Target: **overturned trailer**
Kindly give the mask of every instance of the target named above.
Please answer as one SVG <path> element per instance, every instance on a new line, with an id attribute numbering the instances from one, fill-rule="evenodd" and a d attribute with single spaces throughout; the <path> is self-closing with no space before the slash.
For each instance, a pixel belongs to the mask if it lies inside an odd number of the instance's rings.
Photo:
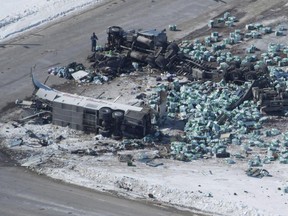
<path id="1" fill-rule="evenodd" d="M 59 126 L 68 127 L 78 130 L 100 134 L 106 137 L 111 137 L 115 139 L 119 139 L 123 137 L 138 138 L 142 138 L 151 132 L 151 109 L 144 107 L 139 107 L 121 104 L 108 101 L 102 100 L 60 92 L 45 85 L 36 80 L 32 74 L 32 81 L 37 91 L 35 94 L 36 98 L 41 101 L 48 104 L 52 112 L 52 123 Z"/>
<path id="2" fill-rule="evenodd" d="M 155 29 L 143 31 L 124 31 L 120 26 L 112 26 L 107 29 L 107 42 L 105 46 L 105 51 L 112 51 L 117 53 L 117 57 L 107 57 L 104 53 L 98 52 L 88 56 L 88 61 L 94 62 L 92 66 L 98 69 L 104 66 L 110 66 L 112 73 L 117 73 L 126 66 L 131 64 L 133 61 L 143 65 L 148 65 L 153 68 L 164 70 L 180 75 L 186 75 L 195 80 L 204 79 L 211 79 L 215 74 L 219 77 L 219 71 L 215 71 L 215 69 L 199 61 L 191 59 L 190 57 L 181 52 L 176 42 L 168 42 L 165 30 L 159 31 Z M 113 59 L 111 65 L 111 58 Z"/>
<path id="3" fill-rule="evenodd" d="M 203 60 L 197 60 L 186 54 L 181 51 L 177 43 L 168 41 L 165 29 L 161 31 L 155 29 L 143 31 L 137 31 L 133 30 L 127 31 L 118 26 L 110 26 L 107 30 L 107 41 L 104 50 L 115 54 L 114 56 L 106 55 L 105 52 L 96 52 L 88 56 L 89 61 L 93 62 L 92 67 L 107 74 L 107 68 L 109 68 L 108 75 L 115 75 L 121 72 L 126 72 L 128 68 L 132 66 L 131 62 L 136 62 L 144 66 L 148 65 L 152 68 L 158 69 L 162 71 L 168 71 L 177 75 L 184 75 L 190 80 L 206 80 L 219 81 L 223 79 L 227 82 L 232 82 L 242 84 L 246 81 L 254 80 L 268 73 L 267 67 L 261 67 L 255 68 L 254 65 L 249 63 L 242 65 L 238 62 L 231 62 L 228 68 L 224 69 L 216 68 L 215 64 L 208 63 Z"/>

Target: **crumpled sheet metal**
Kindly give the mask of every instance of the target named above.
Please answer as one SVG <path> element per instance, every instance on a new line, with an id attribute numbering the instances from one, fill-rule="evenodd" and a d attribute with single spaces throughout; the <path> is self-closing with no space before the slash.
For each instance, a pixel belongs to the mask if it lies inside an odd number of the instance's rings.
<path id="1" fill-rule="evenodd" d="M 266 169 L 254 168 L 250 168 L 245 171 L 247 175 L 248 176 L 258 178 L 262 178 L 266 176 L 271 176 L 267 170 Z"/>

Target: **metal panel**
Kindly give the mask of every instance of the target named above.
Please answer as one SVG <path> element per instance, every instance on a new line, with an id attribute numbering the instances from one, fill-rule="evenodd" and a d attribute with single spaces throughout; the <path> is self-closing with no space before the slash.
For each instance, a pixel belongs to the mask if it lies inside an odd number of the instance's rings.
<path id="1" fill-rule="evenodd" d="M 39 98 L 45 99 L 51 101 L 52 101 L 56 98 L 58 93 L 54 91 L 42 89 L 40 89 L 36 92 L 36 96 L 41 97 Z"/>

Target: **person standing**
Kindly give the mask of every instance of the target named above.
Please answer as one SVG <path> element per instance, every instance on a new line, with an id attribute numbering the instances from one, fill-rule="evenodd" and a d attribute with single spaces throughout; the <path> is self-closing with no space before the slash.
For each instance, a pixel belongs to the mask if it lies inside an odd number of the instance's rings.
<path id="1" fill-rule="evenodd" d="M 95 33 L 94 31 L 91 37 L 91 50 L 92 52 L 96 52 L 96 47 L 98 38 Z"/>

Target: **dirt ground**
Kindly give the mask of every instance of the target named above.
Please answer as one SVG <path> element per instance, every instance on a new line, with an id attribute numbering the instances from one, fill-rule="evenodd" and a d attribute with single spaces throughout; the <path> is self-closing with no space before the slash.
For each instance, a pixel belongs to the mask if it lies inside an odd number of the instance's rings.
<path id="1" fill-rule="evenodd" d="M 114 141 L 98 137 L 93 134 L 88 135 L 81 132 L 50 125 L 45 125 L 40 127 L 30 124 L 14 127 L 9 119 L 13 117 L 17 118 L 22 115 L 21 110 L 17 110 L 1 121 L 9 121 L 1 124 L 1 131 L 2 145 L 8 148 L 12 138 L 23 136 L 26 142 L 33 142 L 27 137 L 26 130 L 32 130 L 38 134 L 49 134 L 52 144 L 46 148 L 31 145 L 27 146 L 10 147 L 11 151 L 19 153 L 13 156 L 24 166 L 29 167 L 37 172 L 65 181 L 104 191 L 108 191 L 133 198 L 150 200 L 179 207 L 191 209 L 210 215 L 286 215 L 288 211 L 288 195 L 282 191 L 287 185 L 287 165 L 276 162 L 265 164 L 263 168 L 268 170 L 272 177 L 265 177 L 261 179 L 248 177 L 245 172 L 249 160 L 258 154 L 266 155 L 267 149 L 253 148 L 249 155 L 245 155 L 246 151 L 242 147 L 234 145 L 229 146 L 229 151 L 233 154 L 241 152 L 245 158 L 235 159 L 237 164 L 227 164 L 225 160 L 214 158 L 197 160 L 187 163 L 166 158 L 157 158 L 156 162 L 162 165 L 155 167 L 148 166 L 140 160 L 143 155 L 154 154 L 159 155 L 159 149 L 149 148 L 139 151 L 127 152 L 139 157 L 134 162 L 134 166 L 129 166 L 125 163 L 120 163 L 112 152 L 94 157 L 86 155 L 76 155 L 70 154 L 71 150 L 80 149 L 96 149 L 105 146 L 111 147 Z M 225 4 L 197 17 L 192 20 L 179 22 L 178 26 L 181 31 L 167 33 L 169 38 L 177 40 L 183 39 L 192 40 L 210 35 L 211 31 L 218 31 L 224 37 L 236 29 L 245 30 L 245 25 L 251 23 L 261 23 L 276 28 L 280 25 L 288 27 L 288 1 L 278 0 L 273 1 L 265 0 L 243 0 Z M 94 97 L 101 95 L 101 99 L 113 100 L 119 96 L 118 103 L 136 104 L 140 101 L 136 99 L 137 95 L 144 92 L 148 94 L 153 87 L 162 82 L 156 82 L 156 78 L 162 74 L 145 71 L 121 76 L 108 83 L 101 85 L 69 82 L 56 88 L 69 92 Z M 266 51 L 268 42 L 287 43 L 287 31 L 285 36 L 278 37 L 273 34 L 266 35 L 259 39 L 251 39 L 247 40 L 227 49 L 238 54 L 245 54 L 245 49 L 253 44 L 259 49 L 257 54 Z M 211 30 L 207 25 L 209 19 L 222 16 L 226 10 L 239 20 L 233 28 L 224 27 Z M 284 135 L 287 131 L 287 118 L 274 116 L 263 126 L 263 131 L 270 130 L 277 127 Z M 168 126 L 161 129 L 166 132 L 176 134 L 182 134 L 179 130 L 173 130 Z M 281 135 L 271 138 L 267 138 L 264 142 L 281 139 Z M 67 138 L 58 143 L 54 141 L 61 135 Z M 169 148 L 169 143 L 163 146 Z M 165 74 L 161 75 L 165 81 Z"/>

